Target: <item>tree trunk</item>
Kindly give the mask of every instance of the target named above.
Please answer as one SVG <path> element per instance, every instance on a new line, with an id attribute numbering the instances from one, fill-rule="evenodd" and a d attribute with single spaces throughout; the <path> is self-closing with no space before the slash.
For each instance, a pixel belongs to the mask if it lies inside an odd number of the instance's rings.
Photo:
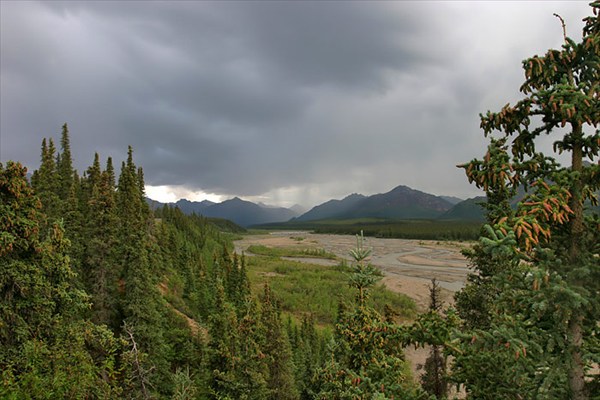
<path id="1" fill-rule="evenodd" d="M 582 355 L 582 349 L 583 339 L 582 330 L 584 320 L 583 315 L 583 310 L 580 307 L 573 309 L 572 316 L 568 326 L 568 332 L 571 343 L 571 363 L 569 373 L 569 384 L 571 391 L 572 400 L 586 400 L 588 397 L 585 391 L 585 380 L 584 363 Z M 583 186 L 580 175 L 574 179 L 571 188 L 571 199 L 570 206 L 573 212 L 570 224 L 570 236 L 569 260 L 572 268 L 576 268 L 581 266 L 581 249 L 580 245 L 584 230 L 583 201 Z M 574 143 L 572 153 L 572 162 L 571 166 L 572 172 L 577 172 L 581 173 L 583 157 L 581 140 L 583 136 L 582 128 L 582 124 L 574 124 L 572 134 L 574 139 Z M 579 287 L 583 286 L 583 282 L 578 278 L 574 278 L 571 284 L 575 287 Z"/>
<path id="2" fill-rule="evenodd" d="M 583 340 L 582 333 L 582 329 L 583 319 L 582 315 L 579 313 L 573 316 L 569 324 L 569 334 L 571 339 L 572 347 L 571 361 L 572 363 L 569 372 L 569 383 L 571 391 L 572 400 L 585 400 L 588 398 L 585 390 L 585 383 L 584 364 L 581 352 L 581 348 Z"/>

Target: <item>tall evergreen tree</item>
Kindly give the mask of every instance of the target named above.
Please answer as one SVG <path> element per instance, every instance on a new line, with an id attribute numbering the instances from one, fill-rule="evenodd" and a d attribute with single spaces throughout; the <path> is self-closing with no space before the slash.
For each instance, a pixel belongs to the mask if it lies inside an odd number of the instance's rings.
<path id="1" fill-rule="evenodd" d="M 294 378 L 294 368 L 291 349 L 287 334 L 281 323 L 281 319 L 278 307 L 272 293 L 269 285 L 265 283 L 263 294 L 261 301 L 261 324 L 264 331 L 264 341 L 262 344 L 262 351 L 266 358 L 266 363 L 268 367 L 268 371 L 267 386 L 269 390 L 269 399 L 278 400 L 290 400 L 298 398 Z"/>
<path id="2" fill-rule="evenodd" d="M 69 130 L 66 122 L 62 127 L 61 138 L 60 142 L 61 146 L 61 152 L 56 164 L 59 182 L 58 183 L 58 196 L 64 200 L 68 199 L 75 183 L 74 179 L 75 171 L 73 167 L 73 163 L 70 142 Z"/>
<path id="3" fill-rule="evenodd" d="M 69 264 L 69 258 L 66 254 L 69 243 L 59 222 L 53 225 L 46 239 L 40 239 L 40 223 L 44 218 L 40 211 L 41 205 L 25 178 L 25 169 L 18 164 L 9 161 L 6 169 L 0 164 L 0 259 L 0 334 L 2 345 L 0 351 L 0 366 L 2 370 L 2 383 L 0 395 L 5 398 L 60 398 L 109 397 L 118 396 L 119 390 L 114 379 L 114 362 L 118 344 L 107 330 L 92 324 L 82 318 L 87 299 L 85 294 L 72 286 L 74 274 Z"/>
<path id="4" fill-rule="evenodd" d="M 150 355 L 149 362 L 155 362 L 156 372 L 164 374 L 165 370 L 164 360 L 165 344 L 162 338 L 163 317 L 160 313 L 161 298 L 157 288 L 158 283 L 151 273 L 152 269 L 148 226 L 150 222 L 147 207 L 141 191 L 143 184 L 140 180 L 137 169 L 133 161 L 133 151 L 130 145 L 128 152 L 128 158 L 122 167 L 118 182 L 116 210 L 119 221 L 117 236 L 119 243 L 117 250 L 117 257 L 120 261 L 119 270 L 119 288 L 121 299 L 122 322 L 127 324 L 135 334 L 139 345 L 139 350 Z M 164 380 L 164 376 L 156 378 Z"/>
<path id="5" fill-rule="evenodd" d="M 227 266 L 225 270 L 225 282 L 227 289 L 226 293 L 229 301 L 241 312 L 242 312 L 246 303 L 249 299 L 251 294 L 249 282 L 246 269 L 246 263 L 244 254 L 240 258 L 235 252 L 230 261 L 223 260 L 223 264 Z M 229 256 L 228 255 L 225 249 L 224 258 Z"/>
<path id="6" fill-rule="evenodd" d="M 81 218 L 82 218 L 79 207 L 79 184 L 77 174 L 73 167 L 73 163 L 70 145 L 70 137 L 66 122 L 62 127 L 61 138 L 61 152 L 57 155 L 56 168 L 58 180 L 55 192 L 61 202 L 60 214 L 55 217 L 63 218 L 69 239 L 71 239 L 73 245 L 69 253 L 77 263 L 81 258 L 81 241 L 80 236 Z"/>
<path id="7" fill-rule="evenodd" d="M 493 282 L 494 277 L 502 271 L 513 270 L 518 267 L 518 260 L 512 257 L 512 252 L 496 252 L 492 255 L 487 247 L 480 243 L 476 243 L 472 248 L 463 250 L 463 254 L 469 261 L 471 268 L 475 271 L 468 275 L 466 287 L 455 294 L 456 306 L 464 325 L 468 329 L 478 328 L 483 329 L 489 328 L 494 312 L 494 306 L 502 289 Z M 510 220 L 514 219 L 514 211 L 511 206 L 511 201 L 517 193 L 517 179 L 504 174 L 508 179 L 490 179 L 484 187 L 487 199 L 485 204 L 487 224 L 492 225 L 503 219 Z M 481 165 L 482 171 L 496 171 L 503 174 L 503 169 L 511 163 L 506 138 L 498 139 L 491 138 L 491 142 Z M 482 236 L 486 236 L 486 230 L 482 227 Z"/>
<path id="8" fill-rule="evenodd" d="M 414 399 L 421 395 L 413 383 L 402 350 L 402 342 L 395 326 L 387 323 L 379 313 L 367 304 L 369 289 L 381 276 L 376 269 L 365 262 L 371 251 L 364 247 L 364 237 L 357 235 L 357 247 L 350 253 L 356 262 L 348 283 L 357 289 L 356 306 L 352 309 L 340 314 L 335 329 L 335 338 L 330 344 L 331 357 L 317 373 L 316 386 L 318 399 L 366 399 L 370 398 L 387 399 L 399 398 Z"/>
<path id="9" fill-rule="evenodd" d="M 443 353 L 442 345 L 436 344 L 431 345 L 429 356 L 424 363 L 424 373 L 421 379 L 422 388 L 428 393 L 434 395 L 436 399 L 442 399 L 447 397 L 449 386 L 448 382 L 446 357 Z M 441 289 L 435 278 L 431 281 L 429 301 L 429 312 L 434 313 L 441 313 L 443 304 L 440 297 Z"/>
<path id="10" fill-rule="evenodd" d="M 300 327 L 295 336 L 295 341 L 291 342 L 294 355 L 294 364 L 296 368 L 295 377 L 296 382 L 301 399 L 313 399 L 315 392 L 313 381 L 317 370 L 322 366 L 329 355 L 326 351 L 326 337 L 318 332 L 315 327 L 314 319 L 312 315 L 303 315 L 301 322 Z"/>
<path id="11" fill-rule="evenodd" d="M 511 267 L 497 271 L 492 279 L 494 287 L 499 289 L 489 327 L 472 333 L 471 347 L 465 347 L 464 358 L 457 359 L 457 369 L 464 380 L 471 380 L 471 393 L 478 398 L 567 398 L 581 400 L 590 398 L 585 375 L 592 362 L 600 359 L 598 339 L 600 264 L 598 260 L 600 238 L 599 217 L 593 210 L 585 211 L 586 199 L 597 205 L 600 186 L 600 166 L 583 161 L 593 161 L 600 151 L 600 133 L 596 128 L 600 120 L 599 84 L 600 80 L 600 23 L 597 15 L 600 3 L 596 1 L 591 4 L 594 15 L 586 18 L 581 42 L 568 38 L 563 20 L 564 43 L 561 49 L 549 49 L 544 56 L 535 56 L 524 61 L 525 81 L 521 87 L 524 97 L 513 106 L 507 104 L 500 112 L 481 115 L 481 125 L 486 135 L 499 132 L 511 153 L 510 160 L 506 160 L 507 151 L 496 154 L 488 152 L 484 160 L 474 160 L 464 166 L 470 181 L 485 189 L 501 180 L 511 187 L 522 185 L 530 192 L 518 205 L 514 215 L 507 215 L 496 220 L 481 240 L 482 250 L 492 257 L 508 259 Z M 540 150 L 539 138 L 543 133 L 554 137 L 554 153 L 569 153 L 571 159 L 565 167 Z M 475 370 L 485 363 L 496 366 L 485 382 L 475 377 Z"/>
<path id="12" fill-rule="evenodd" d="M 59 180 L 56 163 L 56 149 L 51 138 L 47 141 L 45 137 L 42 142 L 41 157 L 41 163 L 40 168 L 33 173 L 32 178 L 32 185 L 40 199 L 44 208 L 46 215 L 53 219 L 60 215 L 61 201 L 58 195 Z"/>
<path id="13" fill-rule="evenodd" d="M 112 157 L 108 157 L 105 169 L 106 173 L 108 177 L 108 181 L 111 187 L 115 188 L 116 186 L 116 178 L 115 171 L 113 166 Z"/>
<path id="14" fill-rule="evenodd" d="M 224 288 L 219 278 L 217 284 L 215 312 L 210 316 L 210 358 L 209 367 L 212 372 L 212 376 L 210 380 L 211 397 L 219 399 L 268 399 L 268 390 L 266 378 L 267 372 L 265 357 L 259 347 L 257 311 L 252 302 L 248 304 L 246 311 L 242 317 L 238 319 L 236 309 L 226 301 Z"/>
<path id="15" fill-rule="evenodd" d="M 57 153 L 52 139 L 48 140 L 48 146 L 45 138 L 42 142 L 41 168 L 33 173 L 32 184 L 42 201 L 44 212 L 48 217 L 50 222 L 61 219 L 65 228 L 66 234 L 71 243 L 69 251 L 72 266 L 79 274 L 83 248 L 80 229 L 82 216 L 79 202 L 80 188 L 77 174 L 73 167 L 68 129 L 65 123 L 62 128 L 61 141 L 61 153 Z"/>
<path id="16" fill-rule="evenodd" d="M 92 166 L 87 171 L 87 176 L 84 182 L 85 190 L 84 198 L 86 210 L 83 229 L 86 238 L 84 255 L 82 260 L 86 283 L 86 287 L 91 296 L 93 313 L 92 317 L 95 322 L 108 325 L 114 328 L 120 326 L 121 322 L 117 318 L 114 311 L 117 306 L 115 301 L 118 297 L 117 287 L 118 277 L 116 269 L 117 261 L 116 257 L 118 220 L 117 219 L 114 187 L 108 171 L 101 171 L 99 157 L 96 153 Z"/>

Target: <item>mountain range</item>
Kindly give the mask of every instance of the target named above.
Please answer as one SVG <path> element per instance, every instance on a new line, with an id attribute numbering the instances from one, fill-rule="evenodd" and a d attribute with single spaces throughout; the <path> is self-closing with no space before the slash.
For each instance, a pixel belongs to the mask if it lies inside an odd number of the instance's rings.
<path id="1" fill-rule="evenodd" d="M 199 202 L 190 201 L 185 199 L 181 199 L 175 203 L 169 203 L 168 205 L 178 207 L 184 214 L 191 214 L 193 213 L 207 217 L 227 219 L 243 227 L 267 223 L 288 221 L 292 218 L 297 217 L 300 213 L 291 209 L 287 208 L 271 206 L 263 204 L 256 204 L 236 197 L 219 203 L 216 203 L 206 200 Z M 153 200 L 147 200 L 151 207 L 159 207 L 164 204 Z"/>
<path id="2" fill-rule="evenodd" d="M 486 198 L 475 198 L 462 201 L 456 197 L 436 196 L 401 185 L 388 192 L 369 196 L 354 193 L 341 200 L 330 200 L 314 207 L 302 214 L 298 206 L 287 208 L 266 205 L 262 203 L 256 204 L 236 197 L 219 203 L 208 201 L 195 202 L 183 199 L 169 205 L 178 207 L 186 214 L 194 213 L 208 217 L 228 219 L 241 226 L 245 227 L 276 222 L 296 221 L 301 222 L 329 219 L 346 219 L 369 218 L 392 219 L 433 219 L 456 220 L 483 220 L 483 213 L 479 203 Z M 152 207 L 162 206 L 159 202 L 148 200 Z"/>
<path id="3" fill-rule="evenodd" d="M 386 193 L 372 195 L 367 197 L 357 194 L 353 194 L 341 200 L 332 200 L 315 207 L 306 213 L 297 218 L 298 221 L 307 221 L 323 219 L 383 218 L 388 219 L 429 219 L 436 218 L 452 208 L 453 204 L 444 198 L 423 192 L 401 185 Z"/>

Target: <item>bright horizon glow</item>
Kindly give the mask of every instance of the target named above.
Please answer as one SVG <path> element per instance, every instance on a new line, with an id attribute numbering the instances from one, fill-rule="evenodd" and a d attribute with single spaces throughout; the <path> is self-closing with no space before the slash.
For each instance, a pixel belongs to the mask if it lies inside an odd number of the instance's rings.
<path id="1" fill-rule="evenodd" d="M 183 187 L 177 186 L 169 186 L 167 185 L 157 186 L 145 185 L 146 196 L 151 199 L 163 203 L 174 203 L 181 199 L 186 199 L 190 201 L 199 201 L 208 200 L 217 203 L 221 202 L 223 197 L 212 193 L 207 193 L 200 191 L 191 191 Z"/>

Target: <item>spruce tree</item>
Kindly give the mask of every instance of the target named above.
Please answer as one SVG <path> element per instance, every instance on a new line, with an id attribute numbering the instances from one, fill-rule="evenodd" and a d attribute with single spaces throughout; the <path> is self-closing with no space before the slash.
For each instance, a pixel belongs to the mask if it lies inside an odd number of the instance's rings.
<path id="1" fill-rule="evenodd" d="M 86 238 L 85 249 L 82 262 L 86 287 L 91 296 L 92 304 L 92 317 L 95 322 L 117 328 L 122 323 L 117 318 L 114 311 L 117 306 L 115 301 L 118 297 L 117 285 L 118 279 L 116 268 L 117 263 L 116 250 L 118 244 L 116 235 L 118 225 L 114 187 L 108 171 L 101 171 L 98 153 L 96 153 L 92 166 L 88 168 L 84 186 L 85 216 L 83 230 Z"/>
<path id="2" fill-rule="evenodd" d="M 108 182 L 112 188 L 116 188 L 116 180 L 115 171 L 113 166 L 112 157 L 108 157 L 105 169 L 108 178 Z"/>
<path id="3" fill-rule="evenodd" d="M 34 172 L 32 179 L 32 184 L 42 201 L 44 212 L 51 221 L 62 219 L 67 237 L 71 242 L 69 253 L 71 260 L 72 267 L 79 275 L 81 272 L 80 265 L 83 249 L 81 226 L 82 218 L 80 206 L 80 188 L 78 176 L 73 166 L 68 128 L 64 123 L 61 135 L 61 153 L 57 153 L 52 139 L 42 141 L 42 152 L 40 169 Z"/>
<path id="4" fill-rule="evenodd" d="M 586 370 L 600 358 L 598 340 L 600 265 L 598 261 L 600 234 L 598 213 L 592 209 L 585 211 L 586 201 L 597 204 L 600 187 L 600 166 L 592 163 L 600 150 L 600 133 L 596 128 L 600 120 L 600 72 L 600 23 L 597 15 L 600 2 L 592 2 L 593 15 L 586 18 L 581 41 L 576 42 L 568 37 L 562 20 L 564 43 L 561 49 L 550 49 L 543 55 L 524 60 L 525 81 L 521 87 L 524 97 L 513 106 L 508 104 L 496 113 L 489 112 L 481 117 L 481 126 L 486 135 L 497 134 L 506 144 L 506 152 L 488 152 L 483 160 L 474 160 L 464 166 L 470 180 L 485 190 L 500 181 L 513 188 L 522 185 L 527 191 L 525 198 L 517 204 L 514 214 L 500 216 L 487 227 L 485 235 L 480 241 L 482 250 L 497 261 L 508 259 L 507 268 L 498 270 L 491 279 L 497 295 L 489 328 L 472 331 L 471 343 L 457 360 L 457 375 L 470 383 L 470 393 L 479 398 L 555 398 L 588 399 L 590 394 L 586 386 Z M 550 135 L 554 140 L 553 152 L 541 152 L 540 135 Z M 476 379 L 475 372 L 486 364 L 495 366 L 485 381 Z M 553 156 L 562 153 L 570 155 L 567 165 L 560 165 Z"/>
<path id="5" fill-rule="evenodd" d="M 324 364 L 325 358 L 330 354 L 326 354 L 325 343 L 326 339 L 325 335 L 316 330 L 314 318 L 312 315 L 303 315 L 299 327 L 290 323 L 288 330 L 294 334 L 288 334 L 291 340 L 295 370 L 295 379 L 299 394 L 301 399 L 313 399 L 315 392 L 315 388 L 313 384 L 316 372 Z"/>
<path id="6" fill-rule="evenodd" d="M 349 281 L 350 285 L 358 290 L 354 307 L 339 315 L 335 328 L 335 335 L 329 346 L 330 357 L 318 371 L 316 381 L 317 399 L 366 399 L 370 398 L 387 399 L 401 398 L 406 399 L 415 399 L 421 395 L 413 383 L 402 350 L 402 342 L 396 326 L 387 323 L 383 317 L 367 303 L 370 287 L 382 276 L 377 270 L 366 262 L 371 250 L 364 247 L 364 239 L 361 233 L 357 238 L 357 247 L 350 252 L 355 261 Z"/>
<path id="7" fill-rule="evenodd" d="M 511 252 L 488 254 L 490 253 L 485 246 L 480 243 L 476 243 L 470 248 L 465 249 L 461 252 L 467 259 L 474 272 L 468 274 L 466 287 L 455 294 L 456 307 L 465 328 L 470 329 L 478 328 L 483 329 L 489 328 L 494 311 L 494 307 L 501 290 L 492 280 L 499 272 L 515 269 L 519 261 L 513 257 Z M 512 179 L 490 179 L 485 187 L 487 201 L 482 205 L 485 209 L 487 222 L 490 226 L 504 218 L 511 221 L 514 217 L 514 211 L 511 206 L 511 201 L 517 193 L 517 184 Z M 500 167 L 499 172 L 502 172 L 502 165 L 507 166 L 510 162 L 506 137 L 498 140 L 491 138 L 486 155 L 481 162 L 481 171 L 493 171 Z M 486 231 L 482 227 L 482 235 L 486 236 Z"/>
<path id="8" fill-rule="evenodd" d="M 25 169 L 16 163 L 8 162 L 6 169 L 0 164 L 0 264 L 0 365 L 2 372 L 2 385 L 0 389 L 0 396 L 4 398 L 53 398 L 118 397 L 120 390 L 116 385 L 114 363 L 119 344 L 110 332 L 85 320 L 82 316 L 87 304 L 87 295 L 72 285 L 74 273 L 69 264 L 67 253 L 69 245 L 60 222 L 53 223 L 46 239 L 40 238 L 40 223 L 45 219 L 40 210 L 42 205 L 25 179 Z"/>
<path id="9" fill-rule="evenodd" d="M 447 364 L 445 354 L 444 356 L 442 346 L 438 344 L 432 344 L 430 350 L 429 355 L 424 364 L 424 373 L 421 379 L 422 388 L 428 393 L 434 395 L 436 399 L 442 399 L 447 397 L 449 387 L 447 373 Z M 435 278 L 431 281 L 429 301 L 429 312 L 434 313 L 440 313 L 442 310 L 442 302 L 440 296 L 441 289 Z"/>
<path id="10" fill-rule="evenodd" d="M 210 339 L 209 346 L 210 356 L 209 367 L 212 374 L 210 381 L 210 392 L 211 398 L 250 399 L 264 399 L 268 398 L 266 357 L 259 347 L 260 337 L 258 316 L 254 302 L 249 302 L 246 309 L 241 318 L 238 319 L 236 311 L 232 305 L 226 301 L 224 288 L 221 280 L 217 279 L 215 312 L 210 316 Z"/>
<path id="11" fill-rule="evenodd" d="M 79 208 L 79 183 L 77 173 L 73 167 L 73 163 L 70 145 L 70 137 L 66 122 L 62 127 L 61 140 L 61 152 L 57 155 L 56 168 L 58 180 L 58 184 L 55 192 L 61 201 L 61 208 L 59 217 L 64 219 L 65 225 L 69 239 L 73 242 L 74 247 L 72 247 L 71 252 L 72 258 L 77 261 L 81 258 L 81 237 L 80 239 L 81 216 Z"/>
<path id="12" fill-rule="evenodd" d="M 40 199 L 44 208 L 45 214 L 49 216 L 52 220 L 60 216 L 61 204 L 61 200 L 58 194 L 59 180 L 56 163 L 56 149 L 53 140 L 44 138 L 42 142 L 41 157 L 41 163 L 40 168 L 33 173 L 32 178 L 32 185 Z"/>
<path id="13" fill-rule="evenodd" d="M 146 368 L 155 370 L 147 379 L 153 380 L 157 389 L 163 388 L 168 372 L 165 355 L 167 349 L 163 337 L 164 320 L 161 311 L 161 299 L 156 280 L 152 273 L 152 259 L 151 244 L 149 240 L 149 212 L 140 189 L 142 184 L 133 160 L 133 149 L 129 147 L 127 161 L 123 163 L 116 192 L 116 213 L 119 223 L 116 234 L 119 244 L 116 248 L 116 259 L 120 260 L 116 271 L 119 297 L 117 310 L 121 313 L 117 320 L 122 326 L 116 328 L 117 332 L 121 332 L 127 340 L 131 336 L 122 330 L 126 324 L 134 334 L 139 345 L 138 349 L 141 353 L 148 354 L 147 362 L 153 365 Z"/>
<path id="14" fill-rule="evenodd" d="M 65 123 L 62 127 L 61 138 L 60 142 L 61 146 L 61 151 L 60 156 L 57 156 L 57 170 L 59 182 L 58 183 L 58 196 L 65 201 L 70 196 L 74 183 L 75 185 L 74 178 L 75 171 L 73 167 L 73 163 L 70 144 L 70 138 L 67 124 Z"/>
<path id="15" fill-rule="evenodd" d="M 287 333 L 282 326 L 278 307 L 269 285 L 265 282 L 263 294 L 261 301 L 261 327 L 264 331 L 262 347 L 262 352 L 266 358 L 266 363 L 268 367 L 268 371 L 267 386 L 269 390 L 269 399 L 278 400 L 292 400 L 298 398 L 294 378 L 294 367 L 292 357 L 292 353 Z"/>

